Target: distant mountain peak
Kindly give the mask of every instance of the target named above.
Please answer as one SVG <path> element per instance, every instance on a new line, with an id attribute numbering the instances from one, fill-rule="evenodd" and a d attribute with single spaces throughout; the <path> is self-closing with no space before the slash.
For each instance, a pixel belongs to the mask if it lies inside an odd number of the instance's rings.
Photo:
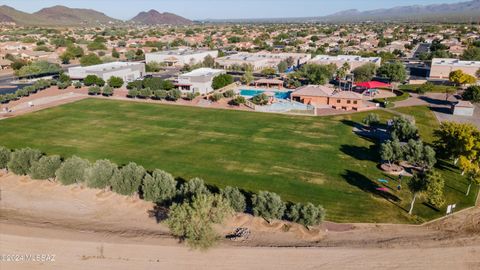
<path id="1" fill-rule="evenodd" d="M 143 11 L 129 21 L 131 22 L 140 24 L 151 25 L 160 25 L 164 24 L 177 25 L 185 25 L 192 24 L 192 21 L 172 13 L 165 12 L 161 13 L 154 9 L 152 9 L 147 12 Z"/>

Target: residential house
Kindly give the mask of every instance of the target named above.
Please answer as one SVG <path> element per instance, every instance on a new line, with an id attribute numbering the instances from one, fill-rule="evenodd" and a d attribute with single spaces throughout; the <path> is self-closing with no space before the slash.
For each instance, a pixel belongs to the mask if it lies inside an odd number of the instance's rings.
<path id="1" fill-rule="evenodd" d="M 204 68 L 200 68 L 184 74 L 178 76 L 178 83 L 175 85 L 183 92 L 189 92 L 193 93 L 206 94 L 213 91 L 212 84 L 213 78 L 219 75 L 227 73 L 223 70 L 219 69 Z"/>

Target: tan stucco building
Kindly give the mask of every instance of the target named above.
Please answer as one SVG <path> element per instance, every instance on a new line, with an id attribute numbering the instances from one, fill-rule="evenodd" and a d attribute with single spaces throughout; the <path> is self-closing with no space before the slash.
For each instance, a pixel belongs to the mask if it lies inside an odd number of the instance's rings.
<path id="1" fill-rule="evenodd" d="M 292 99 L 299 102 L 317 107 L 321 107 L 327 105 L 335 109 L 342 110 L 353 110 L 357 111 L 362 109 L 364 107 L 362 95 L 351 91 L 336 91 L 332 88 L 327 86 L 317 85 L 307 85 L 299 88 L 291 94 Z"/>
<path id="2" fill-rule="evenodd" d="M 432 61 L 431 69 L 429 78 L 432 80 L 449 80 L 449 74 L 453 71 L 457 70 L 461 70 L 465 73 L 470 75 L 476 77 L 476 73 L 480 68 L 480 61 L 462 61 L 457 59 L 445 58 L 433 58 Z"/>

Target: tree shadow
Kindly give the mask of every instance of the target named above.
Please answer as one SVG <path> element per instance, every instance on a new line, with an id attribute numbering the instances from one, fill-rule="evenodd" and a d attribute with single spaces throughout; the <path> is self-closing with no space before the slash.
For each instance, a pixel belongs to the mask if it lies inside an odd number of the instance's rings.
<path id="1" fill-rule="evenodd" d="M 167 219 L 168 217 L 168 208 L 163 206 L 159 204 L 156 204 L 153 208 L 153 209 L 147 211 L 149 217 L 151 218 L 155 218 L 157 224 Z"/>
<path id="2" fill-rule="evenodd" d="M 442 170 L 447 170 L 451 172 L 456 172 L 455 169 L 456 169 L 455 166 L 450 163 L 445 161 L 441 159 L 438 159 L 436 165 L 436 167 Z"/>
<path id="3" fill-rule="evenodd" d="M 451 108 L 447 107 L 430 107 L 430 109 L 431 111 L 445 114 L 451 114 Z"/>
<path id="4" fill-rule="evenodd" d="M 360 129 L 364 129 L 367 127 L 362 124 L 351 120 L 345 119 L 341 120 L 342 123 L 349 126 Z"/>
<path id="5" fill-rule="evenodd" d="M 423 202 L 422 204 L 427 207 L 436 212 L 440 212 L 440 209 L 433 205 L 427 202 Z"/>
<path id="6" fill-rule="evenodd" d="M 382 187 L 379 185 L 360 173 L 348 170 L 342 176 L 349 184 L 357 187 L 363 191 L 385 199 L 400 208 L 406 210 L 397 204 L 401 199 L 397 196 L 388 192 L 380 191 L 376 189 Z"/>
<path id="7" fill-rule="evenodd" d="M 371 142 L 376 143 L 384 141 L 390 139 L 390 134 L 388 130 L 388 126 L 386 124 L 382 124 L 380 123 L 371 127 L 349 120 L 345 119 L 340 121 L 342 122 L 342 123 L 349 126 L 353 127 L 353 132 L 357 135 Z"/>
<path id="8" fill-rule="evenodd" d="M 426 96 L 419 96 L 419 100 L 420 99 L 430 104 L 439 105 L 451 105 L 451 102 L 449 101 L 444 100 L 440 99 L 436 99 Z"/>
<path id="9" fill-rule="evenodd" d="M 343 153 L 348 155 L 358 160 L 360 160 L 365 161 L 365 160 L 369 161 L 378 162 L 378 149 L 377 145 L 372 145 L 368 147 L 351 145 L 342 145 L 341 144 L 340 149 Z"/>

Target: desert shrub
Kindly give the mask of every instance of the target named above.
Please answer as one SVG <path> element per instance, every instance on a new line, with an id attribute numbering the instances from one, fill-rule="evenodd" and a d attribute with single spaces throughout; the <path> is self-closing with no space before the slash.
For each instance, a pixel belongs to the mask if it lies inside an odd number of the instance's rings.
<path id="1" fill-rule="evenodd" d="M 158 170 L 153 171 L 152 175 L 149 174 L 145 175 L 143 182 L 143 192 L 145 200 L 146 200 L 158 203 L 165 201 L 171 200 L 175 196 L 177 191 L 176 188 L 177 183 L 173 176 L 166 172 L 156 169 Z"/>
<path id="2" fill-rule="evenodd" d="M 173 101 L 174 101 L 178 100 L 181 96 L 181 91 L 177 89 L 173 89 L 169 91 L 168 90 L 167 99 Z"/>
<path id="3" fill-rule="evenodd" d="M 92 166 L 88 168 L 86 176 L 86 183 L 88 187 L 95 188 L 103 189 L 109 186 L 112 178 L 118 169 L 117 165 L 108 160 L 104 159 L 105 160 L 97 160 Z"/>
<path id="4" fill-rule="evenodd" d="M 145 98 L 150 98 L 152 94 L 152 92 L 150 88 L 145 88 L 140 90 L 139 89 L 137 97 L 147 99 Z"/>
<path id="5" fill-rule="evenodd" d="M 165 90 L 155 90 L 153 93 L 153 99 L 160 100 L 166 99 L 167 98 L 168 92 Z"/>
<path id="6" fill-rule="evenodd" d="M 194 93 L 189 92 L 189 93 L 186 94 L 185 97 L 186 100 L 192 100 L 196 98 L 196 97 L 200 95 L 198 92 Z"/>
<path id="7" fill-rule="evenodd" d="M 10 161 L 11 153 L 10 149 L 0 146 L 0 169 L 6 169 L 7 167 L 8 162 Z"/>
<path id="8" fill-rule="evenodd" d="M 262 93 L 261 94 L 255 95 L 252 99 L 251 101 L 255 104 L 258 105 L 264 105 L 268 104 L 269 98 L 266 94 Z"/>
<path id="9" fill-rule="evenodd" d="M 102 95 L 105 96 L 112 96 L 114 92 L 114 90 L 111 86 L 107 85 L 105 86 L 104 87 L 102 91 Z"/>
<path id="10" fill-rule="evenodd" d="M 127 96 L 131 98 L 136 98 L 139 94 L 139 90 L 138 90 L 134 88 L 135 89 L 130 89 L 128 92 Z"/>
<path id="11" fill-rule="evenodd" d="M 236 97 L 229 102 L 230 105 L 239 106 L 241 104 L 245 104 L 246 102 L 246 101 L 245 97 L 241 96 L 238 96 Z"/>
<path id="12" fill-rule="evenodd" d="M 252 199 L 253 212 L 255 216 L 260 216 L 264 218 L 268 221 L 270 221 L 273 219 L 280 219 L 283 217 L 286 207 L 285 203 L 281 199 L 279 195 L 275 193 L 266 191 L 260 191 L 259 193 L 254 195 Z"/>
<path id="13" fill-rule="evenodd" d="M 34 162 L 39 160 L 42 154 L 39 150 L 28 148 L 25 148 L 14 151 L 11 155 L 10 160 L 7 165 L 9 170 L 18 175 L 25 175 L 29 174 L 31 167 Z"/>
<path id="14" fill-rule="evenodd" d="M 77 89 L 81 88 L 82 87 L 82 83 L 79 81 L 77 81 L 73 83 L 73 86 Z"/>
<path id="15" fill-rule="evenodd" d="M 231 98 L 235 96 L 235 91 L 233 90 L 228 90 L 224 92 L 223 95 L 225 98 Z"/>
<path id="16" fill-rule="evenodd" d="M 190 180 L 183 183 L 179 190 L 179 193 L 182 198 L 187 200 L 192 198 L 194 196 L 201 194 L 208 194 L 210 193 L 204 182 L 204 180 L 199 178 L 194 178 Z"/>
<path id="17" fill-rule="evenodd" d="M 67 81 L 65 82 L 61 82 L 57 83 L 58 90 L 59 89 L 63 89 L 61 90 L 68 88 L 70 85 L 71 87 L 71 81 Z"/>
<path id="18" fill-rule="evenodd" d="M 213 93 L 213 94 L 209 96 L 209 99 L 214 102 L 216 102 L 220 100 L 224 97 L 223 94 L 216 92 L 218 93 Z"/>
<path id="19" fill-rule="evenodd" d="M 30 175 L 32 179 L 38 179 L 40 180 L 51 179 L 55 178 L 55 174 L 57 170 L 58 170 L 62 163 L 61 157 L 57 155 L 52 155 L 54 156 L 45 156 L 41 157 L 38 161 L 33 162 L 30 171 Z"/>
<path id="20" fill-rule="evenodd" d="M 323 221 L 325 216 L 325 209 L 321 206 L 316 206 L 311 203 L 304 204 L 300 203 L 295 203 L 297 204 L 292 205 L 289 210 L 287 214 L 288 218 L 294 222 L 299 223 L 305 226 L 310 226 L 317 225 Z"/>
<path id="21" fill-rule="evenodd" d="M 98 86 L 91 86 L 90 88 L 89 86 L 88 93 L 90 95 L 99 95 L 101 92 L 101 88 Z"/>
<path id="22" fill-rule="evenodd" d="M 77 183 L 82 183 L 86 180 L 86 176 L 87 170 L 90 166 L 90 161 L 80 158 L 76 156 L 72 156 L 65 161 L 55 173 L 58 181 L 65 185 L 69 185 Z"/>
<path id="23" fill-rule="evenodd" d="M 146 172 L 144 168 L 136 164 L 137 163 L 130 162 L 115 173 L 111 181 L 112 190 L 119 194 L 124 195 L 133 195 L 138 192 L 139 188 L 144 177 Z"/>
<path id="24" fill-rule="evenodd" d="M 221 190 L 221 195 L 226 198 L 229 202 L 232 208 L 237 212 L 244 212 L 246 208 L 246 201 L 245 197 L 238 188 L 228 186 Z"/>

